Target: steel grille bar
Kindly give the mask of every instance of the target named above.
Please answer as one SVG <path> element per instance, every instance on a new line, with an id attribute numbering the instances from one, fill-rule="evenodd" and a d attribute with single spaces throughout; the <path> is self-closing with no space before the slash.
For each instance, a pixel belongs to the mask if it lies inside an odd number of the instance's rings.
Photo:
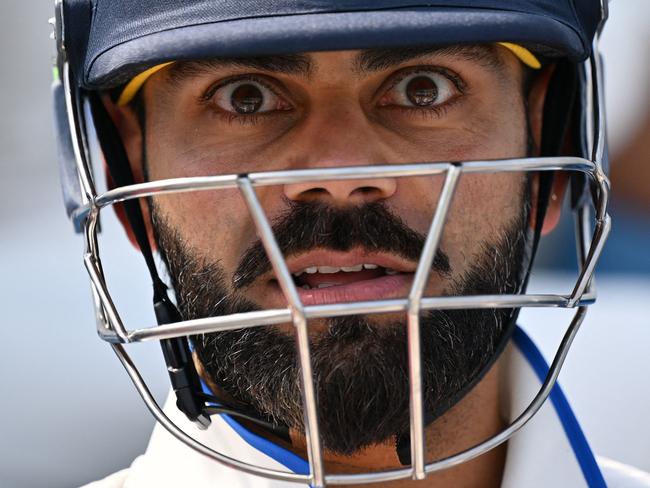
<path id="1" fill-rule="evenodd" d="M 448 168 L 446 178 L 415 274 L 408 299 L 407 325 L 408 329 L 410 416 L 410 424 L 412 467 L 412 477 L 417 480 L 426 478 L 425 463 L 424 409 L 422 394 L 422 367 L 420 325 L 421 300 L 429 277 L 434 257 L 438 249 L 443 229 L 454 194 L 460 173 L 458 166 L 452 165 Z"/>
<path id="2" fill-rule="evenodd" d="M 600 55 L 598 48 L 598 36 L 593 40 L 592 49 L 594 54 L 590 57 L 588 62 L 592 76 L 592 99 L 594 109 L 590 111 L 594 117 L 593 125 L 594 129 L 594 140 L 592 154 L 592 160 L 597 163 L 600 168 L 605 154 L 606 140 L 605 111 L 603 86 L 600 75 L 602 71 Z"/>
<path id="3" fill-rule="evenodd" d="M 305 169 L 250 173 L 249 177 L 255 186 L 262 186 L 306 182 L 317 180 L 329 181 L 338 180 L 402 177 L 431 176 L 446 173 L 451 164 L 464 168 L 463 172 L 470 173 L 512 172 L 529 171 L 552 171 L 564 169 L 572 169 L 588 173 L 593 167 L 593 163 L 585 159 L 574 157 L 538 157 L 536 158 L 516 158 L 492 160 L 457 161 L 392 164 L 387 165 Z"/>
<path id="4" fill-rule="evenodd" d="M 99 315 L 97 325 L 100 336 L 104 337 L 111 342 L 115 337 L 119 338 L 119 342 L 124 342 L 128 341 L 128 333 L 125 329 L 120 317 L 116 310 L 109 293 L 105 285 L 105 281 L 97 264 L 90 253 L 84 256 L 84 263 L 91 279 L 93 292 L 97 294 L 101 301 L 101 315 Z M 114 333 L 114 336 L 107 331 L 105 325 L 101 322 L 106 319 L 111 325 L 110 331 Z"/>
<path id="5" fill-rule="evenodd" d="M 588 252 L 583 244 L 580 254 L 586 251 L 587 258 L 571 296 L 571 302 L 575 303 L 589 286 L 596 264 L 611 228 L 611 219 L 607 213 L 607 209 L 609 198 L 609 182 L 603 170 L 602 164 L 605 153 L 606 145 L 604 95 L 600 74 L 601 70 L 600 55 L 598 49 L 598 36 L 596 36 L 592 46 L 593 54 L 585 64 L 585 71 L 590 74 L 591 82 L 591 92 L 588 101 L 592 108 L 587 112 L 592 116 L 587 125 L 592 128 L 592 147 L 591 156 L 595 166 L 595 184 L 597 185 L 598 201 L 596 205 L 596 226 Z M 585 205 L 578 209 L 578 218 L 579 222 L 578 237 L 582 238 L 589 228 L 588 217 L 588 209 Z"/>
<path id="6" fill-rule="evenodd" d="M 241 192 L 244 197 L 258 232 L 285 297 L 289 303 L 293 322 L 296 329 L 296 341 L 301 371 L 305 435 L 306 439 L 312 486 L 316 488 L 325 487 L 325 477 L 320 438 L 315 390 L 314 386 L 306 316 L 294 282 L 276 240 L 271 227 L 259 201 L 250 180 L 242 176 L 238 181 Z"/>
<path id="7" fill-rule="evenodd" d="M 292 319 L 291 311 L 287 309 L 274 309 L 191 320 L 134 330 L 129 333 L 127 342 L 141 342 L 174 338 L 184 336 L 286 323 L 290 323 Z M 570 297 L 559 295 L 477 295 L 473 296 L 459 296 L 422 298 L 421 303 L 421 310 L 435 309 L 442 310 L 482 308 L 507 308 L 520 307 L 569 308 Z M 354 315 L 377 314 L 408 311 L 408 299 L 389 300 L 321 305 L 303 307 L 307 320 L 313 319 Z M 585 294 L 575 306 L 589 305 L 595 301 L 595 295 Z"/>
<path id="8" fill-rule="evenodd" d="M 246 176 L 255 187 L 299 183 L 303 182 L 398 177 L 433 176 L 446 172 L 451 162 L 425 163 L 361 166 L 250 173 Z M 237 188 L 239 175 L 223 175 L 174 178 L 130 185 L 110 190 L 96 197 L 94 204 L 100 208 L 119 202 L 161 194 Z M 483 173 L 537 171 L 578 171 L 584 173 L 592 173 L 595 169 L 594 163 L 584 158 L 572 157 L 541 157 L 539 158 L 520 158 L 484 161 L 468 161 L 456 163 L 464 173 Z"/>
<path id="9" fill-rule="evenodd" d="M 571 297 L 570 303 L 575 304 L 586 289 L 591 279 L 598 259 L 604 247 L 607 236 L 611 229 L 611 220 L 608 215 L 604 220 L 598 223 L 592 241 L 595 244 L 590 247 L 586 263 L 582 270 L 579 278 Z"/>
<path id="10" fill-rule="evenodd" d="M 590 210 L 587 206 L 583 206 L 574 213 L 574 222 L 576 241 L 577 260 L 580 273 L 584 268 L 584 263 L 586 263 L 590 248 L 589 235 L 591 237 Z M 592 276 L 585 291 L 588 293 L 593 292 L 595 285 L 595 278 Z"/>
<path id="11" fill-rule="evenodd" d="M 88 153 L 87 148 L 83 141 L 83 137 L 80 128 L 77 124 L 78 117 L 76 117 L 78 110 L 76 98 L 72 88 L 74 85 L 73 74 L 70 70 L 69 62 L 65 61 L 63 65 L 62 81 L 70 135 L 82 192 L 82 196 L 83 202 L 87 205 L 91 203 L 96 192 L 93 182 L 92 173 L 88 164 Z"/>
<path id="12" fill-rule="evenodd" d="M 94 304 L 95 318 L 97 332 L 101 338 L 110 342 L 123 342 L 126 335 L 120 337 L 110 326 L 111 322 L 107 318 L 102 299 L 100 296 L 99 289 L 104 281 L 102 273 L 95 265 L 96 263 L 92 256 L 98 255 L 97 228 L 99 210 L 95 208 L 88 216 L 87 224 L 84 229 L 85 248 L 84 259 L 84 263 L 90 278 L 90 286 Z M 117 319 L 116 324 L 122 323 L 116 310 L 115 318 Z M 92 269 L 87 268 L 92 263 Z"/>
<path id="13" fill-rule="evenodd" d="M 91 280 L 91 290 L 93 295 L 99 301 L 99 305 L 96 309 L 96 321 L 97 331 L 100 336 L 109 342 L 124 342 L 128 341 L 128 332 L 124 326 L 122 321 L 109 293 L 99 257 L 98 249 L 97 236 L 98 211 L 96 210 L 89 215 L 85 233 L 86 239 L 86 251 L 84 255 L 84 264 Z M 107 330 L 107 324 L 111 324 L 111 328 Z"/>

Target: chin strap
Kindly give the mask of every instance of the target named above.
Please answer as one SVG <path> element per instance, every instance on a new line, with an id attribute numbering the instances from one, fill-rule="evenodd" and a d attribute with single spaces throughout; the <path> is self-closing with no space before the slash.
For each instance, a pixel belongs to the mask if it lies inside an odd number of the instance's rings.
<path id="1" fill-rule="evenodd" d="M 200 379 L 193 362 L 187 337 L 162 340 L 161 344 L 171 383 L 177 398 L 177 406 L 188 418 L 204 429 L 210 424 L 210 416 L 204 412 L 205 405 L 200 396 Z M 160 278 L 155 262 L 139 200 L 129 200 L 122 203 L 130 226 L 143 256 L 152 280 L 153 290 L 153 302 L 156 318 L 159 325 L 181 321 L 179 312 L 169 297 L 166 284 Z M 133 184 L 134 179 L 126 152 L 119 134 L 98 93 L 93 92 L 88 95 L 98 139 L 112 179 L 117 187 Z"/>
<path id="2" fill-rule="evenodd" d="M 572 121 L 578 88 L 578 72 L 573 64 L 560 60 L 556 66 L 553 76 L 549 83 L 544 106 L 544 120 L 541 139 L 540 156 L 556 156 L 562 153 Z M 554 173 L 550 172 L 538 172 L 539 182 L 533 236 L 528 255 L 524 265 L 524 273 L 518 293 L 524 293 L 527 288 L 538 247 L 554 181 Z M 429 425 L 463 399 L 483 378 L 499 358 L 510 340 L 515 328 L 520 309 L 513 309 L 509 319 L 491 359 L 470 382 L 448 400 L 433 411 L 425 412 L 425 426 Z M 401 464 L 405 466 L 411 465 L 410 440 L 410 432 L 397 432 L 395 441 L 397 455 Z"/>

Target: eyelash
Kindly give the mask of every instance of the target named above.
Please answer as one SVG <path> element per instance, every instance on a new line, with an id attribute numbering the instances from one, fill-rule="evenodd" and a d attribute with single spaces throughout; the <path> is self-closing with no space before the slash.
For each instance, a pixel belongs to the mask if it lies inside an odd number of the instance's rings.
<path id="1" fill-rule="evenodd" d="M 218 82 L 210 86 L 200 98 L 199 101 L 211 108 L 213 113 L 230 126 L 238 122 L 242 126 L 259 124 L 269 117 L 278 115 L 276 111 L 248 114 L 241 114 L 226 112 L 216 107 L 210 102 L 218 89 L 235 82 L 245 80 L 254 81 L 262 85 L 279 97 L 283 97 L 262 77 L 251 75 L 238 75 Z M 465 82 L 454 72 L 443 67 L 420 66 L 413 66 L 402 70 L 392 77 L 380 90 L 382 94 L 395 87 L 406 77 L 415 72 L 428 72 L 441 74 L 450 80 L 461 95 L 465 94 L 467 88 Z M 427 107 L 406 107 L 394 105 L 381 107 L 382 110 L 395 111 L 411 117 L 415 116 L 422 119 L 429 120 L 439 118 L 445 115 L 449 109 L 457 103 L 459 96 L 455 97 L 439 106 Z"/>
<path id="2" fill-rule="evenodd" d="M 268 116 L 277 116 L 277 112 L 267 112 L 247 114 L 227 112 L 216 107 L 211 101 L 218 89 L 239 81 L 255 81 L 269 90 L 276 96 L 287 99 L 279 94 L 277 90 L 273 88 L 269 82 L 262 77 L 248 74 L 243 75 L 239 75 L 227 78 L 211 85 L 199 99 L 199 102 L 209 107 L 213 113 L 230 126 L 238 122 L 241 125 L 255 125 L 261 122 Z"/>
<path id="3" fill-rule="evenodd" d="M 380 107 L 384 110 L 388 110 L 398 112 L 411 117 L 416 117 L 425 120 L 434 120 L 445 115 L 448 111 L 457 102 L 457 97 L 453 97 L 455 98 L 439 106 L 427 107 L 412 107 L 390 106 Z"/>
<path id="4" fill-rule="evenodd" d="M 221 119 L 229 125 L 233 125 L 236 123 L 243 126 L 250 125 L 256 125 L 262 122 L 262 118 L 265 116 L 272 115 L 272 112 L 268 113 L 252 114 L 239 114 L 224 112 L 216 109 L 214 110 Z"/>
<path id="5" fill-rule="evenodd" d="M 461 79 L 459 75 L 449 69 L 437 66 L 419 65 L 421 66 L 414 66 L 402 69 L 403 70 L 397 72 L 388 82 L 388 86 L 382 89 L 385 91 L 394 87 L 405 78 L 410 75 L 417 72 L 423 72 L 436 73 L 444 76 L 449 79 L 460 93 L 463 93 L 466 89 L 466 83 Z"/>
<path id="6" fill-rule="evenodd" d="M 400 82 L 413 73 L 422 72 L 436 73 L 442 75 L 452 82 L 459 94 L 454 96 L 448 101 L 440 105 L 429 107 L 419 107 L 415 106 L 409 107 L 405 107 L 397 105 L 389 105 L 381 107 L 384 110 L 396 111 L 409 116 L 416 116 L 426 120 L 430 120 L 442 117 L 458 102 L 461 95 L 465 95 L 467 91 L 467 85 L 458 74 L 448 69 L 441 67 L 434 67 L 425 65 L 406 68 L 398 72 L 393 78 L 388 81 L 387 86 L 380 88 L 381 96 L 397 86 Z"/>

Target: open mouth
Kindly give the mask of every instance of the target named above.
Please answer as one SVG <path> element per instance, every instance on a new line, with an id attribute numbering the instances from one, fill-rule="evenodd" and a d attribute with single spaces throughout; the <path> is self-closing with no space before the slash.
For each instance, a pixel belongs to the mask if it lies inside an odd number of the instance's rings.
<path id="1" fill-rule="evenodd" d="M 355 252 L 341 252 L 317 251 L 286 260 L 303 305 L 316 305 L 357 301 L 367 301 L 394 298 L 403 298 L 407 296 L 412 281 L 415 264 L 393 256 Z M 271 279 L 272 284 L 278 287 L 277 280 Z"/>
<path id="2" fill-rule="evenodd" d="M 330 266 L 311 266 L 292 274 L 296 286 L 304 290 L 321 289 L 337 286 L 347 285 L 353 283 L 370 280 L 374 280 L 386 276 L 394 276 L 400 274 L 397 270 L 383 267 L 373 263 L 364 263 L 351 266 L 338 267 Z"/>

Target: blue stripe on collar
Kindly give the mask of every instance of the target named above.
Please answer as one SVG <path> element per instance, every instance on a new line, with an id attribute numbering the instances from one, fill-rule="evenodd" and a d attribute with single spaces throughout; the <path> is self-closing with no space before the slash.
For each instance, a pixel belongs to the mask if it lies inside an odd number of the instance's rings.
<path id="1" fill-rule="evenodd" d="M 270 457 L 296 474 L 309 474 L 309 465 L 307 461 L 294 453 L 280 446 L 275 444 L 271 441 L 252 432 L 247 429 L 230 416 L 225 414 L 221 416 L 224 420 L 243 440 L 256 449 Z"/>
<path id="2" fill-rule="evenodd" d="M 556 383 L 550 394 L 550 399 L 557 413 L 589 488 L 607 488 L 605 481 L 583 432 L 560 386 Z M 537 347 L 521 328 L 517 327 L 514 333 L 513 338 L 515 343 L 534 370 L 539 380 L 543 382 L 549 369 L 548 365 Z"/>
<path id="3" fill-rule="evenodd" d="M 247 429 L 231 416 L 224 414 L 219 415 L 242 439 L 254 448 L 270 457 L 296 474 L 309 474 L 309 463 L 301 457 L 290 451 L 257 434 L 254 433 Z M 201 377 L 200 381 L 203 392 L 212 396 L 212 391 Z"/>

